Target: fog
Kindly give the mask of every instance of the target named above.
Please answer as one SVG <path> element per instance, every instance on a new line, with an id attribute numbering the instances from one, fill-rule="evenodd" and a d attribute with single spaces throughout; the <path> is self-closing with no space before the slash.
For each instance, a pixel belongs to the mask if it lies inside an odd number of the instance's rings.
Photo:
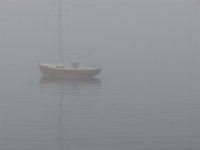
<path id="1" fill-rule="evenodd" d="M 0 66 L 1 70 L 0 87 L 0 132 L 0 149 L 18 150 L 37 149 L 60 149 L 64 148 L 93 150 L 98 149 L 139 149 L 143 150 L 150 149 L 155 150 L 168 149 L 199 149 L 200 134 L 198 117 L 200 113 L 199 93 L 200 87 L 199 71 L 200 57 L 200 6 L 198 1 L 182 0 L 124 0 L 110 0 L 106 1 L 94 0 L 62 0 L 62 40 L 63 54 L 66 62 L 76 61 L 78 59 L 81 63 L 102 65 L 102 73 L 97 77 L 99 82 L 92 86 L 87 83 L 79 83 L 60 81 L 56 83 L 41 83 L 41 74 L 37 63 L 42 62 L 56 61 L 59 55 L 58 26 L 58 0 L 1 0 L 0 5 Z M 59 93 L 63 93 L 63 134 L 57 133 L 57 124 L 59 116 Z"/>

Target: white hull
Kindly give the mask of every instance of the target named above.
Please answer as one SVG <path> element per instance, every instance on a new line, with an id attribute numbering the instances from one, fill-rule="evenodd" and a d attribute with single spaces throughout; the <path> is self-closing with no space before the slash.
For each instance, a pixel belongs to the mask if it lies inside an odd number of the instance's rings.
<path id="1" fill-rule="evenodd" d="M 41 72 L 44 76 L 55 77 L 72 78 L 91 78 L 97 75 L 101 72 L 101 68 L 97 67 L 92 67 L 81 65 L 76 63 L 74 64 L 39 64 L 39 67 Z"/>

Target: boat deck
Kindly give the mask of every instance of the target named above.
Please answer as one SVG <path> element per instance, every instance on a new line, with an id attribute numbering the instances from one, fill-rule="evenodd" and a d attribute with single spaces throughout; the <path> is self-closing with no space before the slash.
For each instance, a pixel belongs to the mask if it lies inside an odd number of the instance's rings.
<path id="1" fill-rule="evenodd" d="M 61 69 L 72 70 L 87 70 L 100 69 L 100 66 L 90 66 L 77 63 L 68 64 L 64 63 L 58 63 L 54 64 L 53 63 L 49 64 L 40 64 L 41 66 L 45 66 L 51 68 Z"/>

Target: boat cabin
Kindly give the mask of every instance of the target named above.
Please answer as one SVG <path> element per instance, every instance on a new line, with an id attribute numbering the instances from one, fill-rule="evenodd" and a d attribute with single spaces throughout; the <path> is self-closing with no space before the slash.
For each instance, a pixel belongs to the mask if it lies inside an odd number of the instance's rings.
<path id="1" fill-rule="evenodd" d="M 57 65 L 56 68 L 65 68 L 65 66 L 63 65 Z"/>
<path id="2" fill-rule="evenodd" d="M 78 69 L 79 67 L 79 63 L 72 63 L 71 65 L 73 68 Z"/>

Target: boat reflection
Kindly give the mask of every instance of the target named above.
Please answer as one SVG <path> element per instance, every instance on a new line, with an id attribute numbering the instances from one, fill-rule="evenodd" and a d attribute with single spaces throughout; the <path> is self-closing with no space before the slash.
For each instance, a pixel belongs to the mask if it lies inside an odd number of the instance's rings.
<path id="1" fill-rule="evenodd" d="M 101 80 L 96 78 L 88 78 L 80 79 L 82 78 L 76 79 L 72 79 L 53 77 L 48 77 L 44 76 L 42 77 L 41 77 L 39 82 L 40 86 L 40 91 L 42 92 L 46 91 L 45 93 L 48 91 L 52 93 L 59 93 L 61 92 L 66 94 L 67 95 L 76 95 L 93 96 L 98 95 L 101 84 Z"/>
<path id="2" fill-rule="evenodd" d="M 99 88 L 101 84 L 101 80 L 96 78 L 80 79 L 69 79 L 71 80 L 64 78 L 48 77 L 42 76 L 39 81 L 40 87 L 40 91 L 42 95 L 45 94 L 51 101 L 51 98 L 56 97 L 58 101 L 58 105 L 57 105 L 59 108 L 57 124 L 58 122 L 58 149 L 63 150 L 67 142 L 66 141 L 64 137 L 64 133 L 63 133 L 66 126 L 64 126 L 63 120 L 64 114 L 66 109 L 64 104 L 65 104 L 68 99 L 69 102 L 70 97 L 77 96 L 94 96 L 98 95 L 99 91 Z M 53 96 L 52 94 L 53 92 Z"/>

